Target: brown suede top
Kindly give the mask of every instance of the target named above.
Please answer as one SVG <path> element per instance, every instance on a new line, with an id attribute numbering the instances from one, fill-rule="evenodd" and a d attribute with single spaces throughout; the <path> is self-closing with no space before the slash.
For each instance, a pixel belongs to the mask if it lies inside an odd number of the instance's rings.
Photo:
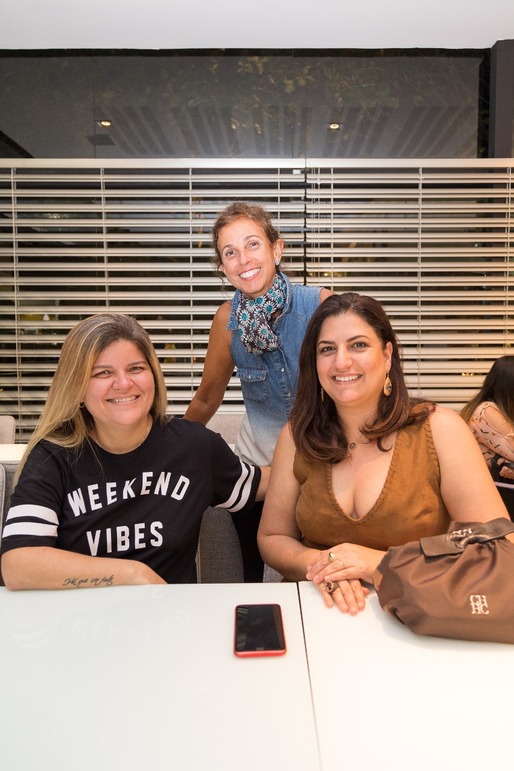
<path id="1" fill-rule="evenodd" d="M 303 535 L 303 543 L 307 546 L 323 549 L 341 543 L 348 542 L 382 550 L 430 535 L 440 534 L 447 531 L 450 518 L 440 494 L 440 470 L 429 421 L 427 420 L 398 431 L 389 469 L 383 489 L 370 511 L 360 519 L 352 519 L 341 509 L 334 496 L 332 485 L 332 464 L 307 462 L 297 451 L 294 464 L 294 473 L 301 486 L 300 496 L 297 503 L 296 516 L 298 526 Z"/>

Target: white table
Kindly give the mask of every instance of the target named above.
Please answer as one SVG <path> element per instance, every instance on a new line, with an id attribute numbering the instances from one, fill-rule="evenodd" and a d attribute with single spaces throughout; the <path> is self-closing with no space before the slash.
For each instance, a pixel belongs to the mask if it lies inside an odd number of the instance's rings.
<path id="1" fill-rule="evenodd" d="M 514 687 L 514 645 L 469 642 L 417 636 L 382 611 L 375 594 L 368 600 L 366 610 L 355 617 L 340 614 L 336 609 L 326 610 L 316 588 L 304 581 L 299 588 L 323 771 L 377 771 L 513 771 L 514 751 L 512 747 Z"/>
<path id="2" fill-rule="evenodd" d="M 5 771 L 131 771 L 201 771 L 270 771 L 293 768 L 297 771 L 319 771 L 319 758 L 297 589 L 297 584 L 215 584 L 205 585 L 117 587 L 88 590 L 25 592 L 12 593 L 0 588 L 0 764 Z M 285 656 L 241 659 L 233 655 L 233 621 L 235 604 L 247 602 L 279 602 L 282 607 L 288 650 Z"/>
<path id="3" fill-rule="evenodd" d="M 20 443 L 0 443 L 0 463 L 19 463 L 27 445 Z"/>

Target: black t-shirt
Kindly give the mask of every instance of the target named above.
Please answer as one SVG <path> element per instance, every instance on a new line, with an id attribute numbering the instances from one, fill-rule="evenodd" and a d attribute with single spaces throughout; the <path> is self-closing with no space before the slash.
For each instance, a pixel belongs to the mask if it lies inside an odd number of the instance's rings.
<path id="1" fill-rule="evenodd" d="M 195 558 L 202 516 L 208 506 L 218 506 L 243 515 L 252 506 L 260 479 L 260 469 L 240 460 L 221 437 L 199 423 L 173 418 L 163 424 L 156 422 L 145 442 L 134 451 L 121 455 L 111 454 L 92 442 L 85 442 L 80 449 L 69 450 L 44 440 L 35 446 L 25 464 L 12 497 L 2 536 L 2 553 L 14 548 L 29 546 L 49 546 L 93 556 L 135 559 L 145 563 L 169 583 L 196 582 Z"/>

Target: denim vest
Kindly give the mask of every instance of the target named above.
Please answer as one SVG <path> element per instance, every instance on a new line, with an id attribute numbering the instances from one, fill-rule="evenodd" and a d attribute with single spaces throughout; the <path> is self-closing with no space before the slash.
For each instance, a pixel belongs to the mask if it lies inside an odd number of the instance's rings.
<path id="1" fill-rule="evenodd" d="M 293 284 L 282 274 L 287 286 L 287 298 L 282 312 L 272 326 L 279 341 L 276 351 L 267 351 L 260 355 L 250 353 L 244 347 L 237 330 L 238 326 L 235 310 L 241 295 L 238 289 L 232 301 L 232 309 L 227 329 L 232 331 L 231 352 L 241 384 L 244 402 L 247 414 L 246 438 L 240 437 L 235 450 L 244 458 L 260 465 L 270 465 L 279 432 L 287 421 L 296 396 L 299 352 L 309 320 L 320 302 L 320 288 Z"/>

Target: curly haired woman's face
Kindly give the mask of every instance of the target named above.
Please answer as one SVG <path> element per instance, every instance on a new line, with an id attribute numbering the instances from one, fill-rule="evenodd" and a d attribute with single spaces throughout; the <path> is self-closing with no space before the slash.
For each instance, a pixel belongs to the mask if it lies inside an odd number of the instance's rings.
<path id="1" fill-rule="evenodd" d="M 255 298 L 267 292 L 272 286 L 276 273 L 276 267 L 275 260 L 280 261 L 284 242 L 280 240 L 272 245 L 269 241 L 264 230 L 261 225 L 245 217 L 240 217 L 221 229 L 218 238 L 218 248 L 222 261 L 220 269 L 226 276 L 227 280 L 236 288 L 243 292 L 247 297 Z"/>
<path id="2" fill-rule="evenodd" d="M 317 342 L 316 363 L 319 380 L 324 390 L 338 405 L 355 405 L 371 408 L 375 408 L 391 363 L 392 344 L 388 343 L 384 346 L 372 327 L 358 316 L 350 312 L 327 318 L 322 324 Z"/>

